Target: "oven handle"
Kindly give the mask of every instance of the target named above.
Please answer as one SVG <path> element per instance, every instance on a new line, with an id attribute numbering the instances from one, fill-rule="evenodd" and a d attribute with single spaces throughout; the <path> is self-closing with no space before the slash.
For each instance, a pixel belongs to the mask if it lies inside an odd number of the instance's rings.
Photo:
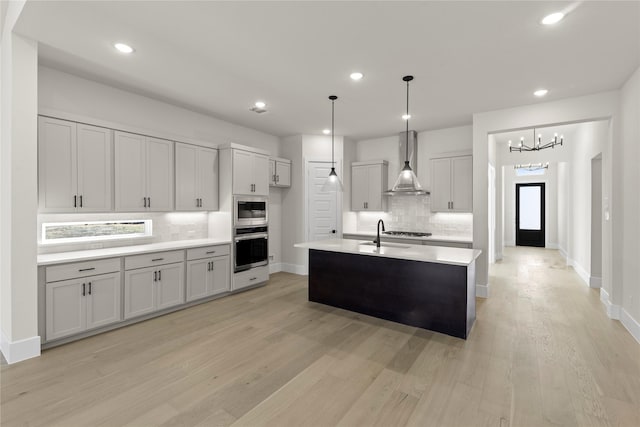
<path id="1" fill-rule="evenodd" d="M 267 239 L 269 234 L 265 233 L 260 233 L 262 234 L 250 234 L 242 236 L 238 236 L 234 238 L 235 243 L 236 242 L 246 240 L 263 238 Z"/>

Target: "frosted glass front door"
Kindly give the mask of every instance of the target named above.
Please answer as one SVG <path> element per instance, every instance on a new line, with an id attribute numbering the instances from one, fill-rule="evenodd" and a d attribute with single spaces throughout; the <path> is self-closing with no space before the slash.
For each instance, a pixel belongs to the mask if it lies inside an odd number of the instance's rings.
<path id="1" fill-rule="evenodd" d="M 528 186 L 526 187 L 520 187 L 519 203 L 520 217 L 520 229 L 525 230 L 541 230 L 541 187 L 537 186 Z"/>

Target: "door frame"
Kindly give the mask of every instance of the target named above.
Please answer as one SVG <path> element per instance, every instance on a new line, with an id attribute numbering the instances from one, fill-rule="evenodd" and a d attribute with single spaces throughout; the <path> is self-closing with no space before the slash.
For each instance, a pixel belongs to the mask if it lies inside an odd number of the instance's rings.
<path id="1" fill-rule="evenodd" d="M 540 202 L 541 204 L 541 230 L 543 238 L 543 245 L 537 247 L 546 247 L 548 238 L 547 233 L 546 221 L 547 217 L 547 200 L 546 181 L 540 180 L 541 181 L 529 182 L 515 182 L 515 237 L 515 245 L 519 247 L 519 218 L 520 214 L 519 209 L 519 202 L 520 198 L 519 191 L 519 187 L 530 187 L 537 186 L 541 187 L 542 195 Z M 532 245 L 523 245 L 527 247 Z"/>

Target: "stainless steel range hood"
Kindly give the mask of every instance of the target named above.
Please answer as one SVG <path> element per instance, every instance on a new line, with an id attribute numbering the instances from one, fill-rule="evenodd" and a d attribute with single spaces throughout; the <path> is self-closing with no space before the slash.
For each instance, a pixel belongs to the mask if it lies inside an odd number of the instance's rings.
<path id="1" fill-rule="evenodd" d="M 401 165 L 405 164 L 405 159 L 408 159 L 409 165 L 413 170 L 417 170 L 417 134 L 415 130 L 411 130 L 407 132 L 400 132 L 398 140 L 398 154 L 399 164 Z M 429 195 L 429 192 L 415 186 L 416 180 L 408 179 L 402 183 L 403 174 L 401 173 L 393 188 L 383 193 L 385 195 L 395 196 L 402 195 L 408 196 Z M 412 171 L 404 171 L 409 179 L 409 174 L 413 173 Z"/>

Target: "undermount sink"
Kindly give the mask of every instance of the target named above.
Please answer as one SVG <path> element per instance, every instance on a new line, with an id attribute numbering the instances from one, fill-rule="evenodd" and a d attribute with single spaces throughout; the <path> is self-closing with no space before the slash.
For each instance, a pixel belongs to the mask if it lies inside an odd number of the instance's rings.
<path id="1" fill-rule="evenodd" d="M 392 248 L 407 249 L 411 247 L 409 246 L 399 244 L 389 243 L 382 242 L 380 246 L 381 247 L 383 248 L 386 247 Z M 364 243 L 361 243 L 360 246 L 373 246 L 373 247 L 377 246 L 377 244 L 373 242 L 368 242 Z"/>

